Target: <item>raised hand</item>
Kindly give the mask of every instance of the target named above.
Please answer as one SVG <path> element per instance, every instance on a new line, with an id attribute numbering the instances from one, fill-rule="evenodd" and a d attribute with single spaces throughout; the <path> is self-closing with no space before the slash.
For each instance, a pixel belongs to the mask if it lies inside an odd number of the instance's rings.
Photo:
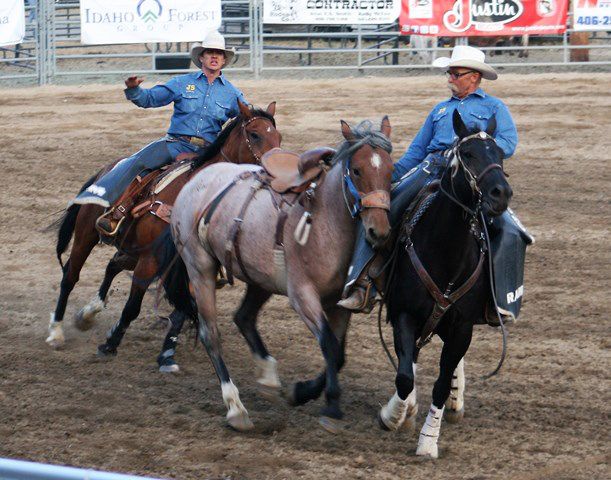
<path id="1" fill-rule="evenodd" d="M 129 88 L 134 88 L 140 85 L 144 80 L 144 78 L 140 78 L 136 76 L 129 76 L 125 81 L 125 85 Z"/>

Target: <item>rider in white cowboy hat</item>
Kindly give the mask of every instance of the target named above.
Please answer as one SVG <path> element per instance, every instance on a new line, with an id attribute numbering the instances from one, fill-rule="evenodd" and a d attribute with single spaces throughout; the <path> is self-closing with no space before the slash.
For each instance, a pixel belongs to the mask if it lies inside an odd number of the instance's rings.
<path id="1" fill-rule="evenodd" d="M 133 75 L 125 80 L 125 94 L 128 99 L 141 108 L 161 107 L 173 102 L 174 110 L 166 137 L 150 144 L 140 151 L 116 164 L 114 168 L 77 196 L 73 203 L 91 203 L 113 208 L 97 221 L 98 230 L 107 237 L 116 234 L 118 225 L 123 216 L 124 208 L 117 208 L 114 204 L 134 178 L 171 162 L 182 152 L 199 152 L 215 140 L 225 122 L 239 113 L 238 100 L 248 105 L 243 94 L 224 77 L 222 69 L 235 55 L 235 50 L 226 48 L 225 40 L 219 32 L 211 31 L 201 43 L 192 45 L 191 58 L 199 71 L 178 76 L 163 84 L 147 89 L 141 88 L 142 78 Z"/>
<path id="2" fill-rule="evenodd" d="M 485 130 L 489 120 L 494 116 L 496 120 L 496 127 L 493 136 L 507 159 L 514 153 L 517 143 L 517 129 L 507 107 L 501 100 L 486 93 L 480 88 L 481 79 L 496 80 L 498 76 L 495 70 L 485 62 L 485 53 L 478 49 L 468 46 L 455 46 L 450 57 L 442 57 L 435 60 L 432 65 L 444 69 L 447 76 L 447 85 L 452 94 L 450 98 L 436 105 L 429 114 L 421 128 L 402 157 L 395 165 L 393 180 L 398 185 L 392 190 L 391 219 L 395 211 L 404 212 L 407 206 L 403 200 L 408 201 L 402 193 L 412 189 L 415 183 L 426 181 L 427 177 L 436 174 L 445 163 L 443 152 L 452 146 L 456 138 L 452 122 L 453 110 L 458 110 L 467 126 Z M 373 252 L 366 242 L 358 240 L 344 292 L 344 299 L 337 304 L 353 311 L 367 311 L 372 305 L 373 291 L 366 267 L 373 257 Z"/>

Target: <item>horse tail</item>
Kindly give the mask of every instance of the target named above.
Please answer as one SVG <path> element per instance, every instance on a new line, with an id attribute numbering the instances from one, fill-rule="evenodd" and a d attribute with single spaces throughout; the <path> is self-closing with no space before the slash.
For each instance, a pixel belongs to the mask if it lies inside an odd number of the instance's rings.
<path id="1" fill-rule="evenodd" d="M 156 276 L 160 279 L 164 287 L 169 303 L 178 310 L 185 314 L 197 325 L 198 315 L 196 303 L 190 292 L 188 275 L 185 263 L 178 253 L 174 240 L 171 233 L 170 227 L 166 227 L 162 234 L 155 240 L 156 245 L 153 249 L 159 266 Z"/>
<path id="2" fill-rule="evenodd" d="M 77 216 L 81 206 L 80 204 L 72 204 L 64 211 L 62 216 L 48 226 L 45 230 L 58 230 L 58 237 L 56 247 L 56 255 L 59 263 L 63 270 L 64 266 L 61 256 L 67 249 L 74 232 Z M 79 194 L 92 185 L 101 172 L 100 171 L 87 180 L 79 191 Z"/>

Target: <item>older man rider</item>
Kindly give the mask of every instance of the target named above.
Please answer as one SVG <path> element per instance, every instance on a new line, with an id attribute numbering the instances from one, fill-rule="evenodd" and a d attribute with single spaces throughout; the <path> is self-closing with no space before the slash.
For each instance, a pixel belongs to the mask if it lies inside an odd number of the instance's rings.
<path id="1" fill-rule="evenodd" d="M 485 63 L 485 55 L 481 50 L 468 46 L 456 46 L 453 50 L 451 58 L 443 57 L 435 60 L 433 66 L 446 69 L 447 84 L 452 94 L 450 98 L 436 105 L 426 119 L 424 124 L 401 159 L 396 163 L 392 182 L 400 182 L 392 191 L 391 222 L 394 226 L 399 221 L 415 192 L 432 179 L 438 178 L 438 174 L 445 165 L 444 151 L 451 148 L 456 138 L 452 122 L 453 111 L 458 110 L 467 126 L 485 130 L 489 119 L 494 116 L 496 120 L 496 129 L 493 136 L 507 159 L 514 153 L 517 143 L 517 129 L 507 107 L 501 100 L 486 93 L 480 88 L 481 79 L 496 80 L 498 76 L 494 69 Z M 370 246 L 359 236 L 344 292 L 344 299 L 337 304 L 353 311 L 369 311 L 373 304 L 374 290 L 366 268 L 374 256 Z"/>
<path id="2" fill-rule="evenodd" d="M 161 139 L 151 143 L 135 154 L 119 162 L 107 173 L 78 195 L 74 203 L 84 204 L 91 203 L 112 208 L 97 221 L 97 228 L 104 236 L 111 237 L 116 233 L 121 220 L 125 215 L 126 209 L 117 204 L 113 206 L 133 179 L 171 162 L 181 153 L 199 152 L 214 141 L 226 121 L 239 113 L 238 100 L 246 104 L 243 93 L 230 83 L 222 73 L 222 68 L 235 54 L 234 50 L 225 48 L 225 39 L 217 31 L 211 31 L 202 43 L 192 45 L 191 58 L 200 71 L 175 77 L 163 85 L 157 85 L 150 89 L 140 88 L 143 79 L 134 76 L 126 79 L 125 97 L 141 108 L 161 107 L 173 102 L 174 109 L 167 135 Z"/>

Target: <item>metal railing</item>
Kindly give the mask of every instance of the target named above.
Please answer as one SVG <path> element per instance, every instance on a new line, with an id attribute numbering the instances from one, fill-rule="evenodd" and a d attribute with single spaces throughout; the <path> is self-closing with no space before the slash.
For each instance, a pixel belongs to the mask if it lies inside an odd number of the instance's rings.
<path id="1" fill-rule="evenodd" d="M 316 70 L 355 70 L 359 71 L 429 69 L 432 58 L 447 54 L 449 49 L 430 36 L 424 41 L 415 37 L 400 35 L 398 24 L 365 26 L 353 25 L 320 26 L 314 25 L 263 25 L 263 0 L 222 0 L 222 30 L 228 45 L 237 47 L 237 54 L 228 70 L 252 74 L 256 77 L 267 72 L 288 72 Z M 185 42 L 178 43 L 115 45 L 81 45 L 80 40 L 80 13 L 78 0 L 30 0 L 27 10 L 27 38 L 20 46 L 0 49 L 0 81 L 20 79 L 36 79 L 41 84 L 64 78 L 84 78 L 114 75 L 164 73 L 183 73 L 190 70 L 189 44 Z M 564 35 L 531 36 L 531 44 L 527 47 L 514 45 L 481 47 L 489 56 L 489 61 L 493 66 L 519 69 L 527 67 L 562 67 L 611 66 L 611 36 L 605 32 L 590 33 L 590 45 L 570 45 L 569 38 L 572 32 L 570 28 Z M 571 62 L 572 49 L 589 49 L 590 62 Z M 468 39 L 456 39 L 464 44 Z M 528 57 L 518 55 L 526 52 Z"/>
<path id="2" fill-rule="evenodd" d="M 0 480 L 157 480 L 149 477 L 144 477 L 105 472 L 88 469 L 84 469 L 54 465 L 0 458 Z"/>

